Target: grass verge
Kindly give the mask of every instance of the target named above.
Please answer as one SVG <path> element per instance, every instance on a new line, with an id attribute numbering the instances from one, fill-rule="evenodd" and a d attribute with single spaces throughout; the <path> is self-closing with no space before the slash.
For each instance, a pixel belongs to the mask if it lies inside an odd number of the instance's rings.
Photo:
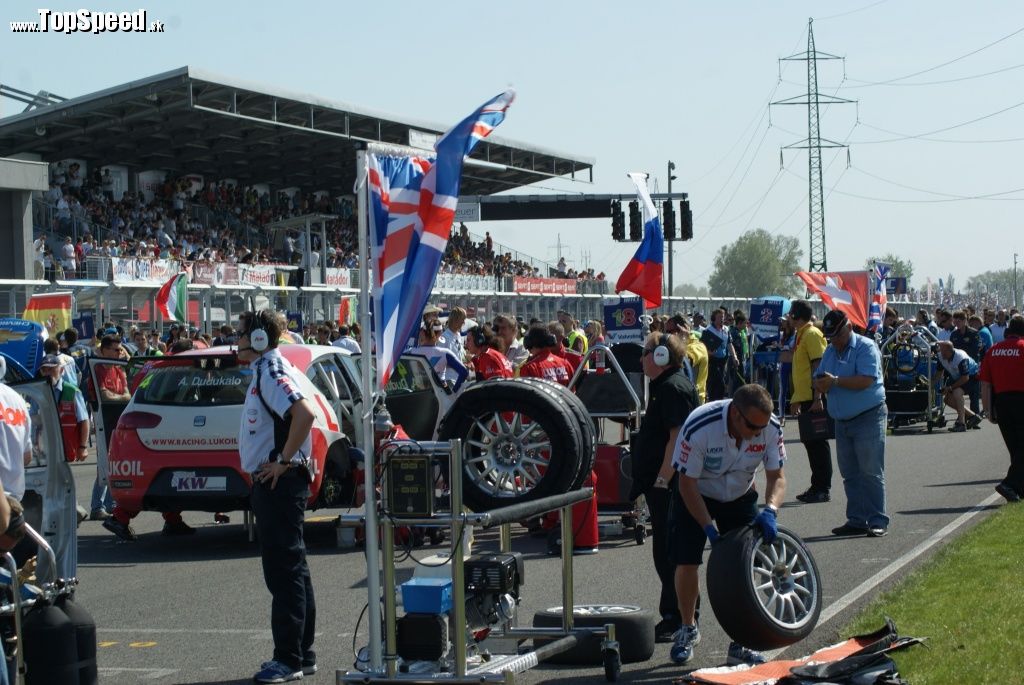
<path id="1" fill-rule="evenodd" d="M 894 620 L 901 635 L 927 637 L 926 643 L 892 655 L 902 676 L 913 685 L 947 685 L 963 683 L 1024 684 L 1024 579 L 1024 504 L 1005 506 L 956 541 L 943 549 L 920 569 L 911 574 L 890 591 L 878 597 L 842 631 L 843 636 L 864 633 L 877 629 L 888 615 Z"/>

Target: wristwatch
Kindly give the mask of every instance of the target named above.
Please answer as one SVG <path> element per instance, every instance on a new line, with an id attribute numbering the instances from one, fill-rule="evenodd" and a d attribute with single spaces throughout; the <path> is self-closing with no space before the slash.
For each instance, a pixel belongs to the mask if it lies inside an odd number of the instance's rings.
<path id="1" fill-rule="evenodd" d="M 665 478 L 659 475 L 656 479 L 655 482 L 655 486 L 667 486 L 668 482 Z"/>

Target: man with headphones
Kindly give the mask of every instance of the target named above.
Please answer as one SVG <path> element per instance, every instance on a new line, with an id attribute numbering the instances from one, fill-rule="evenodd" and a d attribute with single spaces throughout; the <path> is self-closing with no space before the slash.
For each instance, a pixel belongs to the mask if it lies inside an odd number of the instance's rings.
<path id="1" fill-rule="evenodd" d="M 314 408 L 301 392 L 298 379 L 301 374 L 276 349 L 286 322 L 281 315 L 267 310 L 242 313 L 239 330 L 238 358 L 250 364 L 253 374 L 244 405 L 238 440 L 242 468 L 252 476 L 251 506 L 259 539 L 265 583 L 272 596 L 271 625 L 274 644 L 273 660 L 263 663 L 253 680 L 259 683 L 279 683 L 292 681 L 317 672 L 316 657 L 312 649 L 315 630 L 316 607 L 303 538 L 303 520 L 311 479 L 311 430 L 314 420 Z"/>
<path id="2" fill-rule="evenodd" d="M 632 488 L 629 496 L 632 500 L 644 494 L 649 509 L 652 532 L 652 552 L 655 568 L 661 581 L 659 608 L 661 620 L 656 626 L 656 641 L 669 643 L 682 624 L 674 584 L 675 566 L 668 554 L 667 521 L 671 489 L 675 482 L 675 472 L 672 466 L 672 449 L 679 431 L 688 416 L 700 403 L 695 386 L 681 368 L 686 358 L 685 341 L 678 336 L 662 333 L 653 333 L 647 337 L 642 354 L 643 373 L 650 379 L 648 405 L 632 448 Z"/>
<path id="3" fill-rule="evenodd" d="M 466 348 L 471 356 L 471 365 L 475 373 L 475 380 L 481 381 L 496 377 L 509 378 L 514 377 L 514 370 L 508 359 L 498 350 L 499 342 L 491 330 L 490 326 L 486 324 L 482 326 L 477 326 L 469 330 L 466 337 Z"/>

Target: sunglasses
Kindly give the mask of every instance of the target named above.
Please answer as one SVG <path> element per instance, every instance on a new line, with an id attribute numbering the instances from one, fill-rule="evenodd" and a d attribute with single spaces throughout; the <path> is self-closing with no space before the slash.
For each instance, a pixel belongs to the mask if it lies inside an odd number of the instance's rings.
<path id="1" fill-rule="evenodd" d="M 767 428 L 769 424 L 759 425 L 752 423 L 739 408 L 737 405 L 736 409 L 738 413 L 746 425 L 750 430 L 760 432 Z"/>

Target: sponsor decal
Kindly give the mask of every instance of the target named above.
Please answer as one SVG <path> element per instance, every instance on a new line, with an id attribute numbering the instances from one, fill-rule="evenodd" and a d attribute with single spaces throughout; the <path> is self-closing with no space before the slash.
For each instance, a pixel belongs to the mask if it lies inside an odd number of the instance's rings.
<path id="1" fill-rule="evenodd" d="M 237 386 L 242 384 L 242 379 L 237 377 L 227 376 L 213 376 L 205 378 L 196 377 L 179 379 L 178 386 Z"/>
<path id="2" fill-rule="evenodd" d="M 141 461 L 111 461 L 109 464 L 109 474 L 116 476 L 144 476 L 145 474 L 141 465 Z"/>
<path id="3" fill-rule="evenodd" d="M 205 426 L 206 422 L 206 416 L 195 416 L 193 422 L 194 427 L 201 427 Z"/>
<path id="4" fill-rule="evenodd" d="M 221 492 L 226 490 L 226 476 L 197 476 L 195 472 L 188 471 L 184 472 L 177 471 L 172 473 L 171 482 L 171 487 L 179 492 Z"/>
<path id="5" fill-rule="evenodd" d="M 143 441 L 147 447 L 165 446 L 168 447 L 213 447 L 224 449 L 237 447 L 237 437 L 197 437 L 192 436 L 188 437 L 154 438 Z"/>
<path id="6" fill-rule="evenodd" d="M 1020 349 L 1014 348 L 993 348 L 990 353 L 992 357 L 1020 357 L 1021 353 Z"/>
<path id="7" fill-rule="evenodd" d="M 721 469 L 723 460 L 722 456 L 718 456 L 706 455 L 704 462 L 704 469 L 711 471 L 717 471 Z"/>
<path id="8" fill-rule="evenodd" d="M 28 418 L 24 409 L 8 407 L 0 405 L 0 421 L 13 427 L 25 425 Z"/>
<path id="9" fill-rule="evenodd" d="M 764 452 L 766 448 L 766 444 L 751 444 L 746 448 L 745 452 L 750 453 L 760 453 Z"/>
<path id="10" fill-rule="evenodd" d="M 133 482 L 131 480 L 123 479 L 112 479 L 109 481 L 111 488 L 125 489 L 129 489 L 133 486 Z"/>
<path id="11" fill-rule="evenodd" d="M 682 446 L 681 444 L 680 460 L 682 464 L 686 464 L 688 460 L 690 454 L 691 448 L 688 442 L 683 442 Z"/>

